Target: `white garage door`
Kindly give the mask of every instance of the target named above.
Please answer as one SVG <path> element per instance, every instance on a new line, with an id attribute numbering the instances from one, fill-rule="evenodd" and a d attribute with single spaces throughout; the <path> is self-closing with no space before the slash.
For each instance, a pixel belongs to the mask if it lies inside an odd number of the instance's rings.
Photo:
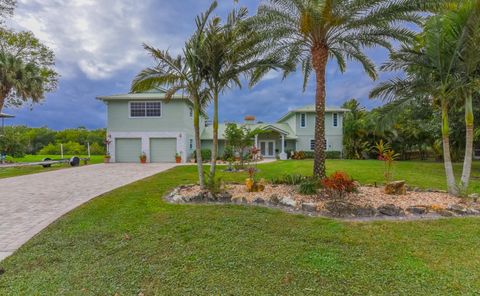
<path id="1" fill-rule="evenodd" d="M 175 162 L 176 144 L 177 140 L 174 138 L 150 138 L 150 162 Z"/>
<path id="2" fill-rule="evenodd" d="M 115 141 L 115 161 L 122 163 L 135 163 L 140 162 L 139 157 L 142 152 L 141 147 L 141 138 L 117 138 Z"/>

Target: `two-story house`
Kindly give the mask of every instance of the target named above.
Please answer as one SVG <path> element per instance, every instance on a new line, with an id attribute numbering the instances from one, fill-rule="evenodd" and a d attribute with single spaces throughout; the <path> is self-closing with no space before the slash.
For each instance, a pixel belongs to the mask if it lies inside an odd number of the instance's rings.
<path id="1" fill-rule="evenodd" d="M 167 103 L 162 92 L 147 92 L 143 93 L 106 96 L 97 97 L 107 104 L 107 133 L 111 140 L 109 151 L 113 162 L 138 162 L 139 156 L 145 152 L 148 162 L 173 162 L 176 154 L 180 154 L 183 161 L 188 161 L 195 149 L 193 122 L 193 106 L 189 99 L 180 95 L 175 96 Z M 255 145 L 260 148 L 263 157 L 274 157 L 278 154 L 281 158 L 286 159 L 286 151 L 313 151 L 314 145 L 315 109 L 313 105 L 290 111 L 274 123 L 258 123 L 253 116 L 248 116 L 243 124 L 247 125 L 252 129 L 258 128 L 265 131 L 255 138 Z M 349 110 L 338 108 L 327 108 L 325 120 L 326 126 L 326 146 L 328 151 L 343 151 L 343 114 Z M 201 120 L 201 131 L 202 149 L 212 149 L 213 130 L 211 125 L 206 124 L 207 116 L 202 113 Z M 219 155 L 222 154 L 226 145 L 224 135 L 226 124 L 219 124 Z"/>

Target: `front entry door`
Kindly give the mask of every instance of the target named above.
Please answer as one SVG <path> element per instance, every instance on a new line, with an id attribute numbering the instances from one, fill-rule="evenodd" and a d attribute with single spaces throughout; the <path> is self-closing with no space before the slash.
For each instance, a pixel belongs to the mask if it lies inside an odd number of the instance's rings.
<path id="1" fill-rule="evenodd" d="M 264 157 L 275 157 L 275 141 L 260 141 L 260 145 L 261 155 Z"/>

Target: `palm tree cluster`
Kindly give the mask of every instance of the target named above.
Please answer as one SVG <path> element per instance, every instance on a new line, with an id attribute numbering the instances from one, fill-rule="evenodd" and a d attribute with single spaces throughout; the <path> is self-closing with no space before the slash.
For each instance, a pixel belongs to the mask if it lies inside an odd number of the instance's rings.
<path id="1" fill-rule="evenodd" d="M 379 97 L 387 101 L 394 101 L 399 105 L 410 100 L 419 100 L 422 96 L 429 98 L 442 112 L 442 132 L 443 154 L 449 192 L 456 195 L 466 192 L 469 183 L 472 163 L 474 132 L 473 96 L 478 95 L 480 88 L 479 80 L 480 58 L 478 47 L 480 40 L 480 0 L 469 0 L 447 5 L 437 14 L 430 17 L 424 26 L 423 32 L 417 36 L 416 41 L 405 45 L 399 50 L 394 52 L 390 55 L 390 61 L 382 66 L 383 70 L 397 71 L 402 70 L 406 77 L 396 78 L 381 84 L 371 92 L 371 97 Z M 457 185 L 453 170 L 450 147 L 450 122 L 449 117 L 453 110 L 457 110 L 462 104 L 465 113 L 466 141 L 464 164 L 460 183 Z"/>
<path id="2" fill-rule="evenodd" d="M 247 22 L 248 12 L 246 8 L 235 9 L 228 16 L 224 24 L 221 17 L 211 17 L 218 4 L 215 0 L 206 12 L 198 16 L 196 20 L 196 30 L 192 37 L 185 43 L 183 54 L 175 58 L 166 51 L 162 51 L 146 45 L 145 49 L 150 52 L 156 61 L 156 66 L 152 68 L 147 68 L 137 75 L 132 84 L 132 91 L 140 92 L 163 86 L 166 90 L 166 99 L 170 100 L 177 91 L 184 91 L 191 100 L 194 106 L 194 120 L 196 151 L 200 186 L 204 187 L 206 183 L 202 163 L 200 134 L 199 130 L 200 115 L 211 101 L 214 107 L 213 118 L 213 143 L 210 172 L 208 178 L 208 182 L 215 183 L 216 163 L 218 156 L 218 148 L 219 96 L 229 88 L 242 86 L 242 79 L 247 79 L 250 87 L 255 85 L 269 70 L 285 67 L 276 54 L 269 54 L 269 49 L 261 42 L 265 37 L 255 32 L 253 27 Z"/>
<path id="3" fill-rule="evenodd" d="M 314 175 L 319 178 L 325 177 L 325 131 L 326 71 L 328 62 L 334 60 L 342 72 L 346 71 L 347 61 L 355 61 L 361 64 L 369 77 L 375 80 L 378 76 L 376 66 L 364 51 L 377 46 L 391 51 L 391 62 L 383 66 L 382 70 L 401 70 L 406 72 L 406 79 L 400 78 L 381 85 L 371 94 L 389 100 L 416 96 L 420 92 L 429 94 L 444 110 L 444 122 L 448 123 L 448 107 L 455 103 L 447 99 L 454 95 L 464 98 L 467 127 L 467 152 L 471 151 L 473 135 L 471 99 L 473 86 L 478 85 L 477 79 L 472 78 L 478 71 L 474 61 L 478 56 L 473 46 L 478 43 L 476 21 L 476 1 L 426 0 L 263 0 L 255 16 L 248 17 L 246 8 L 234 9 L 224 22 L 220 17 L 212 16 L 218 4 L 215 0 L 206 12 L 197 17 L 195 34 L 185 43 L 181 56 L 173 57 L 167 52 L 145 45 L 145 49 L 155 58 L 155 67 L 145 69 L 133 80 L 132 91 L 137 92 L 160 87 L 165 87 L 167 100 L 180 90 L 187 94 L 194 104 L 197 158 L 200 183 L 204 187 L 205 181 L 200 154 L 199 115 L 209 104 L 213 102 L 213 148 L 209 181 L 214 181 L 216 159 L 218 155 L 218 120 L 219 98 L 228 89 L 242 86 L 242 79 L 247 78 L 249 86 L 253 86 L 271 69 L 283 70 L 285 78 L 299 66 L 304 76 L 303 85 L 304 91 L 313 72 L 316 86 L 315 104 L 316 108 Z M 444 152 L 447 174 L 451 185 L 448 144 L 448 125 L 444 123 Z M 469 174 L 469 160 L 466 156 L 466 164 L 462 181 L 463 186 L 467 186 Z M 425 32 L 420 35 L 412 28 L 411 24 L 425 27 Z M 402 44 L 400 50 L 394 50 L 394 42 Z M 447 55 L 453 57 L 448 61 L 442 58 Z"/>

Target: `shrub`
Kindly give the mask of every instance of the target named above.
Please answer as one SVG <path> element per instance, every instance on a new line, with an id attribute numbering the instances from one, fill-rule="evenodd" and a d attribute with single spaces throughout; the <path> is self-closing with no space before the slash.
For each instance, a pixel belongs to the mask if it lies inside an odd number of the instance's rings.
<path id="1" fill-rule="evenodd" d="M 234 158 L 234 151 L 232 146 L 226 146 L 222 157 L 224 161 L 229 161 Z"/>
<path id="2" fill-rule="evenodd" d="M 294 151 L 292 154 L 291 158 L 295 160 L 300 160 L 305 159 L 305 153 L 302 151 Z"/>
<path id="3" fill-rule="evenodd" d="M 341 151 L 326 151 L 326 158 L 329 159 L 340 159 L 342 154 Z"/>
<path id="4" fill-rule="evenodd" d="M 271 183 L 274 184 L 281 184 L 294 185 L 298 185 L 302 183 L 302 182 L 307 178 L 299 174 L 287 174 L 289 175 L 284 175 L 280 177 L 276 177 L 271 179 Z"/>
<path id="5" fill-rule="evenodd" d="M 106 152 L 104 146 L 102 146 L 99 144 L 95 142 L 94 143 L 90 145 L 90 151 L 91 155 L 104 155 Z"/>
<path id="6" fill-rule="evenodd" d="M 304 155 L 304 158 L 307 159 L 314 159 L 315 157 L 315 153 L 312 151 L 303 151 Z"/>
<path id="7" fill-rule="evenodd" d="M 357 189 L 354 181 L 344 172 L 337 171 L 328 177 L 323 179 L 321 182 L 325 190 L 329 195 L 331 197 L 338 198 L 342 198 L 348 193 L 354 192 Z"/>
<path id="8" fill-rule="evenodd" d="M 306 179 L 301 182 L 298 188 L 298 192 L 303 195 L 315 195 L 317 192 L 318 184 L 319 186 L 318 180 L 317 180 L 313 178 L 309 178 L 311 179 Z"/>
<path id="9" fill-rule="evenodd" d="M 205 161 L 209 161 L 211 160 L 211 156 L 212 154 L 210 149 L 202 149 L 201 152 L 202 161 L 205 162 Z M 194 155 L 195 161 L 197 161 L 196 152 L 195 150 Z"/>

